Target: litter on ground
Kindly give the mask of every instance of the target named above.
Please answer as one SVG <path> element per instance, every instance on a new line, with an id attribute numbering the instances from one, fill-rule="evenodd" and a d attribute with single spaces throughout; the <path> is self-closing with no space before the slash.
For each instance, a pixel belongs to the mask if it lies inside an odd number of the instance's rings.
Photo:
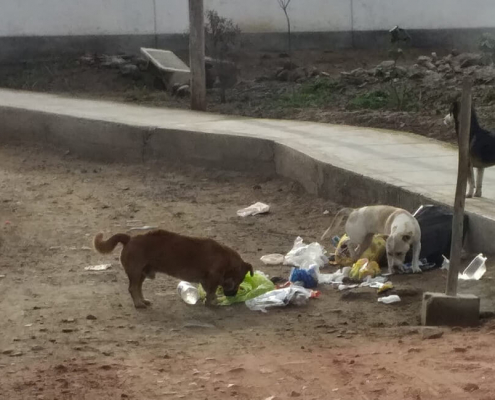
<path id="1" fill-rule="evenodd" d="M 237 211 L 237 215 L 241 217 L 251 216 L 265 213 L 269 212 L 270 208 L 270 206 L 266 204 L 259 202 L 257 202 L 248 207 L 241 209 Z"/>

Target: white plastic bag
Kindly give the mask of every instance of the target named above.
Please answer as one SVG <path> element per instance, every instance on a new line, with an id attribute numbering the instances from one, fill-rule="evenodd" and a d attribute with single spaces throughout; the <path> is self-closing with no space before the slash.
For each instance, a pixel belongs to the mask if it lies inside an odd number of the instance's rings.
<path id="1" fill-rule="evenodd" d="M 267 308 L 288 306 L 288 304 L 301 305 L 305 304 L 312 294 L 312 291 L 296 285 L 291 285 L 291 286 L 284 288 L 271 291 L 252 299 L 246 301 L 245 303 L 248 308 L 253 311 L 258 311 L 267 312 Z"/>
<path id="2" fill-rule="evenodd" d="M 378 298 L 378 302 L 385 304 L 391 304 L 402 301 L 398 295 L 390 295 L 384 297 Z"/>
<path id="3" fill-rule="evenodd" d="M 301 237 L 296 237 L 293 247 L 286 255 L 283 264 L 306 269 L 312 265 L 316 265 L 320 268 L 327 264 L 328 260 L 325 249 L 320 244 L 316 242 L 306 245 Z"/>
<path id="4" fill-rule="evenodd" d="M 259 202 L 255 203 L 250 206 L 243 209 L 238 210 L 237 213 L 238 216 L 243 217 L 260 214 L 268 212 L 270 208 L 269 205 Z"/>
<path id="5" fill-rule="evenodd" d="M 349 276 L 351 269 L 351 267 L 344 267 L 331 274 L 321 274 L 321 272 L 318 276 L 318 283 L 325 284 L 342 284 L 343 280 Z"/>
<path id="6" fill-rule="evenodd" d="M 260 260 L 266 265 L 279 265 L 283 263 L 284 261 L 284 255 L 282 254 L 269 254 L 261 257 Z"/>

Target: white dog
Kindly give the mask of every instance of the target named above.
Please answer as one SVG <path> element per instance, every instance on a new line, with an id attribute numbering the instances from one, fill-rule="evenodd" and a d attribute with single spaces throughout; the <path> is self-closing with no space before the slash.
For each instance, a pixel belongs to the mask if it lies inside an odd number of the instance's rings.
<path id="1" fill-rule="evenodd" d="M 393 273 L 396 266 L 402 269 L 406 255 L 412 246 L 412 269 L 414 273 L 418 273 L 422 272 L 419 266 L 419 257 L 421 249 L 421 230 L 418 221 L 406 210 L 394 207 L 381 205 L 369 206 L 357 209 L 343 209 L 338 212 L 329 228 L 325 232 L 322 236 L 322 240 L 333 227 L 338 217 L 340 216 L 339 225 L 347 214 L 348 216 L 345 226 L 345 231 L 349 238 L 349 251 L 353 260 L 357 261 L 363 252 L 371 245 L 374 234 L 382 234 L 387 235 L 386 244 L 386 250 L 389 273 Z"/>

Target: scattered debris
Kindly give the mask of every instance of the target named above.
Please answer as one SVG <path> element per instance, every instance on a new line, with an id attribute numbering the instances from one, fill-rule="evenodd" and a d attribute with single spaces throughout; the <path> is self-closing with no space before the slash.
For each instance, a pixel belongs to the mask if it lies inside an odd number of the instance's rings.
<path id="1" fill-rule="evenodd" d="M 261 257 L 260 260 L 266 265 L 279 265 L 283 263 L 284 261 L 285 256 L 282 254 L 269 254 Z"/>
<path id="2" fill-rule="evenodd" d="M 378 302 L 385 304 L 391 304 L 402 301 L 398 295 L 390 295 L 384 297 L 378 298 Z"/>
<path id="3" fill-rule="evenodd" d="M 249 216 L 266 213 L 270 211 L 270 206 L 266 204 L 260 202 L 256 202 L 250 206 L 243 209 L 238 210 L 237 213 L 238 216 L 243 217 Z"/>
<path id="4" fill-rule="evenodd" d="M 101 265 L 88 266 L 84 268 L 87 271 L 103 271 L 111 268 L 111 264 L 99 264 Z"/>
<path id="5" fill-rule="evenodd" d="M 464 280 L 480 280 L 486 271 L 486 262 L 487 258 L 480 253 L 474 258 L 468 266 L 463 272 L 462 274 L 459 274 L 459 279 Z"/>
<path id="6" fill-rule="evenodd" d="M 150 230 L 157 229 L 157 226 L 151 226 L 145 225 L 147 226 L 136 227 L 132 227 L 127 231 L 137 231 Z"/>

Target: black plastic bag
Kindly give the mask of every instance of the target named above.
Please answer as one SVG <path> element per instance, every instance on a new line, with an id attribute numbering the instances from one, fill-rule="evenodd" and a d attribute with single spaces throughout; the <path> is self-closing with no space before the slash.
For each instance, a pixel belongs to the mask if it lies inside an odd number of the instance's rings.
<path id="1" fill-rule="evenodd" d="M 434 263 L 438 266 L 441 266 L 443 262 L 443 255 L 448 258 L 450 257 L 452 228 L 453 213 L 447 207 L 432 205 L 421 206 L 416 212 L 415 216 L 421 228 L 421 246 L 420 259 L 425 259 L 430 263 Z M 468 218 L 466 214 L 464 217 L 463 238 L 464 240 L 468 227 Z M 411 262 L 412 256 L 410 251 L 406 258 L 405 262 Z"/>

